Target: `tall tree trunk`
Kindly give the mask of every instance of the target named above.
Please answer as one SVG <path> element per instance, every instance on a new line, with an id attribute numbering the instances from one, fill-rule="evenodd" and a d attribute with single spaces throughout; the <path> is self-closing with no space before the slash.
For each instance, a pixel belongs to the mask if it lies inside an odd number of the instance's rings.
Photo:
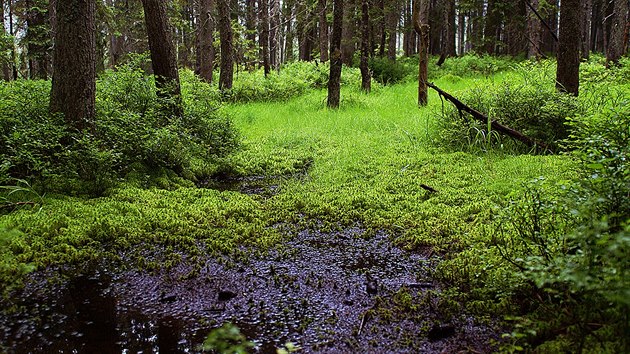
<path id="1" fill-rule="evenodd" d="M 280 24 L 280 0 L 271 0 L 272 4 L 270 14 L 269 45 L 270 66 L 275 69 L 273 70 L 278 70 L 280 65 L 279 56 L 279 36 L 280 32 L 279 28 Z"/>
<path id="2" fill-rule="evenodd" d="M 294 39 L 294 32 L 292 24 L 293 22 L 294 9 L 294 5 L 293 1 L 284 1 L 286 17 L 285 48 L 284 62 L 293 61 L 294 59 L 293 47 Z"/>
<path id="3" fill-rule="evenodd" d="M 164 113 L 170 116 L 182 116 L 183 112 L 179 77 L 177 65 L 176 50 L 173 43 L 171 29 L 167 15 L 166 4 L 163 0 L 142 0 L 144 11 L 146 27 L 153 71 L 155 77 L 158 97 L 161 97 L 161 104 Z"/>
<path id="4" fill-rule="evenodd" d="M 389 5 L 386 9 L 387 16 L 386 21 L 387 29 L 386 27 L 387 39 L 387 55 L 390 60 L 395 60 L 397 52 L 397 29 L 399 21 L 399 12 L 398 5 L 397 1 L 391 1 Z"/>
<path id="5" fill-rule="evenodd" d="M 507 20 L 506 21 L 505 32 L 507 48 L 507 54 L 511 56 L 516 56 L 527 53 L 527 9 L 524 1 L 518 1 L 509 7 L 505 16 Z"/>
<path id="6" fill-rule="evenodd" d="M 542 33 L 542 25 L 540 21 L 532 10 L 528 8 L 528 20 L 527 24 L 528 28 L 528 40 L 529 44 L 528 49 L 528 58 L 540 59 L 543 54 L 542 49 L 542 43 L 541 39 Z M 530 4 L 534 9 L 538 9 L 539 5 L 539 0 L 531 0 Z"/>
<path id="7" fill-rule="evenodd" d="M 326 0 L 318 0 L 319 29 L 319 34 L 320 62 L 328 62 L 328 49 L 329 47 L 327 13 L 327 7 Z"/>
<path id="8" fill-rule="evenodd" d="M 457 32 L 458 50 L 457 54 L 461 56 L 465 53 L 465 45 L 464 40 L 466 33 L 466 26 L 465 17 L 463 11 L 460 10 L 457 17 L 458 21 Z"/>
<path id="9" fill-rule="evenodd" d="M 219 21 L 218 20 L 221 46 L 221 57 L 220 68 L 219 87 L 220 90 L 229 90 L 232 88 L 233 80 L 233 36 L 231 24 L 229 0 L 218 0 L 217 2 Z"/>
<path id="10" fill-rule="evenodd" d="M 624 55 L 625 49 L 627 44 L 626 32 L 628 17 L 628 0 L 614 0 L 614 8 L 613 17 L 611 23 L 611 31 L 606 55 L 607 59 L 607 63 L 618 63 L 619 59 Z"/>
<path id="11" fill-rule="evenodd" d="M 542 40 L 543 43 L 542 48 L 543 52 L 554 54 L 558 51 L 558 43 L 556 40 L 558 32 L 558 0 L 546 0 L 549 7 L 547 11 L 542 11 L 546 16 L 545 21 L 550 28 L 550 29 L 543 31 Z M 579 18 L 578 23 L 579 25 Z"/>
<path id="12" fill-rule="evenodd" d="M 497 31 L 501 24 L 501 16 L 499 11 L 496 6 L 496 0 L 488 0 L 487 8 L 486 21 L 484 30 L 484 34 L 485 52 L 489 54 L 494 54 L 497 42 Z"/>
<path id="13" fill-rule="evenodd" d="M 558 90 L 572 94 L 577 96 L 579 90 L 580 36 L 579 20 L 580 16 L 580 0 L 562 0 L 562 4 L 560 10 L 560 28 L 557 59 L 557 63 L 556 86 Z"/>
<path id="14" fill-rule="evenodd" d="M 419 83 L 418 88 L 418 106 L 426 106 L 428 102 L 428 88 L 427 84 L 428 80 L 428 65 L 429 37 L 430 29 L 428 24 L 429 18 L 429 0 L 416 0 L 414 7 L 414 15 L 413 17 L 414 27 L 420 39 L 419 58 L 419 70 L 418 79 Z"/>
<path id="15" fill-rule="evenodd" d="M 4 24 L 4 4 L 4 0 L 0 0 L 0 18 L 3 19 L 1 23 L 0 24 L 0 36 L 5 34 L 6 32 Z M 3 80 L 7 81 L 11 80 L 11 76 L 10 69 L 8 63 L 4 62 L 2 64 L 2 76 Z"/>
<path id="16" fill-rule="evenodd" d="M 246 33 L 245 37 L 247 41 L 247 53 L 246 57 L 247 59 L 246 66 L 249 71 L 253 70 L 255 66 L 255 62 L 252 57 L 253 54 L 256 50 L 256 33 L 258 32 L 257 27 L 256 4 L 256 0 L 246 0 L 245 5 L 246 3 L 245 26 Z M 257 58 L 257 54 L 255 57 Z"/>
<path id="17" fill-rule="evenodd" d="M 445 19 L 445 23 L 446 27 L 445 32 L 445 48 L 444 52 L 447 57 L 452 57 L 456 56 L 456 19 L 455 0 L 446 0 Z"/>
<path id="18" fill-rule="evenodd" d="M 27 8 L 26 21 L 27 25 L 25 39 L 27 43 L 28 65 L 29 72 L 28 73 L 30 78 L 44 79 L 48 79 L 49 54 L 48 49 L 50 45 L 48 37 L 48 31 L 49 25 L 48 20 L 48 9 L 37 6 L 31 0 L 26 1 Z"/>
<path id="19" fill-rule="evenodd" d="M 12 43 L 11 48 L 11 63 L 10 63 L 13 81 L 18 79 L 18 70 L 17 63 L 18 59 L 16 47 L 15 43 Z M 14 3 L 13 0 L 9 0 L 8 4 L 9 14 L 9 34 L 15 38 L 16 32 L 14 29 L 13 6 Z"/>
<path id="20" fill-rule="evenodd" d="M 328 91 L 327 106 L 330 108 L 338 108 L 340 101 L 340 82 L 342 67 L 342 58 L 341 45 L 343 25 L 343 15 L 344 9 L 343 0 L 334 0 L 333 15 L 333 21 L 332 34 L 330 48 L 330 71 L 328 85 Z"/>
<path id="21" fill-rule="evenodd" d="M 362 14 L 361 21 L 361 53 L 360 68 L 362 79 L 362 90 L 368 94 L 371 90 L 371 76 L 369 70 L 368 64 L 369 52 L 369 7 L 368 0 L 362 0 L 361 13 Z"/>
<path id="22" fill-rule="evenodd" d="M 591 41 L 591 18 L 592 14 L 593 0 L 582 0 L 582 9 L 580 18 L 581 34 L 581 59 L 588 59 L 590 55 Z"/>
<path id="23" fill-rule="evenodd" d="M 214 28 L 214 20 L 212 12 L 213 6 L 213 0 L 198 0 L 197 4 L 198 8 L 197 13 L 198 18 L 197 21 L 196 41 L 197 45 L 196 58 L 196 73 L 206 82 L 211 83 L 213 79 L 213 75 L 215 55 L 214 40 L 213 36 Z"/>
<path id="24" fill-rule="evenodd" d="M 259 20 L 259 37 L 261 52 L 261 61 L 264 69 L 264 73 L 265 77 L 269 74 L 270 70 L 269 47 L 269 19 L 268 0 L 258 0 Z"/>
<path id="25" fill-rule="evenodd" d="M 81 131 L 94 129 L 96 80 L 95 67 L 96 44 L 95 39 L 95 2 L 90 0 L 57 0 L 56 9 L 57 18 L 53 59 L 54 66 L 50 102 L 50 111 L 56 113 L 63 113 L 68 125 Z"/>
<path id="26" fill-rule="evenodd" d="M 355 36 L 356 30 L 356 16 L 357 0 L 346 0 L 343 2 L 345 7 L 343 10 L 344 15 L 342 29 L 341 49 L 342 51 L 342 62 L 348 65 L 352 65 L 353 56 L 356 50 L 356 40 Z"/>

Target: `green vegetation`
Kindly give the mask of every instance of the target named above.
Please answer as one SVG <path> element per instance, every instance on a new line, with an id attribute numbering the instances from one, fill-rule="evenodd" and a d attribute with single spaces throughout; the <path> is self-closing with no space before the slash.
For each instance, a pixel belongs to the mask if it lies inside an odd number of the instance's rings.
<path id="1" fill-rule="evenodd" d="M 154 269 L 208 253 L 232 253 L 242 244 L 266 248 L 288 237 L 277 225 L 331 229 L 361 224 L 370 231 L 387 230 L 393 241 L 410 249 L 431 248 L 444 258 L 435 275 L 452 288 L 443 294 L 445 304 L 483 316 L 500 316 L 515 329 L 506 337 L 504 350 L 535 349 L 550 351 L 623 351 L 629 305 L 630 194 L 628 161 L 629 145 L 628 61 L 618 68 L 606 71 L 597 56 L 583 66 L 583 93 L 577 99 L 555 93 L 552 63 L 517 63 L 490 57 L 469 56 L 448 61 L 432 74 L 437 85 L 487 114 L 537 138 L 555 143 L 569 153 L 533 156 L 509 139 L 463 119 L 431 91 L 428 108 L 419 110 L 416 105 L 417 83 L 400 78 L 382 81 L 403 83 L 375 89 L 369 96 L 360 92 L 358 70 L 344 71 L 340 110 L 326 110 L 324 86 L 328 71 L 323 64 L 295 63 L 266 80 L 260 72 L 240 73 L 225 106 L 219 108 L 220 95 L 214 87 L 196 80 L 190 72 L 181 73 L 186 116 L 177 122 L 156 112 L 153 82 L 133 64 L 102 76 L 99 82 L 97 132 L 82 137 L 66 129 L 60 117 L 51 117 L 46 110 L 49 82 L 21 81 L 0 84 L 1 185 L 15 185 L 19 177 L 34 185 L 8 196 L 13 189 L 3 189 L 7 206 L 0 218 L 0 282 L 5 295 L 29 269 L 107 260 L 124 266 Z M 234 177 L 267 176 L 280 186 L 279 193 L 268 197 L 199 188 L 193 183 L 213 175 Z M 398 299 L 412 309 L 409 297 Z M 422 185 L 438 191 L 429 193 Z"/>

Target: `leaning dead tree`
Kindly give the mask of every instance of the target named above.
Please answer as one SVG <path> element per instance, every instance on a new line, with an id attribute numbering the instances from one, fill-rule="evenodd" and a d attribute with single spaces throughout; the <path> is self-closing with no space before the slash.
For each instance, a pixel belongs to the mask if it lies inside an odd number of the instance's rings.
<path id="1" fill-rule="evenodd" d="M 553 152 L 552 148 L 546 144 L 538 141 L 527 136 L 518 131 L 499 123 L 495 120 L 489 120 L 489 118 L 480 112 L 470 107 L 448 93 L 431 83 L 427 83 L 427 86 L 437 91 L 439 95 L 454 104 L 462 117 L 462 111 L 470 114 L 475 119 L 481 123 L 486 124 L 490 121 L 491 128 L 499 132 L 523 143 L 529 147 L 534 148 L 540 148 L 547 151 Z"/>

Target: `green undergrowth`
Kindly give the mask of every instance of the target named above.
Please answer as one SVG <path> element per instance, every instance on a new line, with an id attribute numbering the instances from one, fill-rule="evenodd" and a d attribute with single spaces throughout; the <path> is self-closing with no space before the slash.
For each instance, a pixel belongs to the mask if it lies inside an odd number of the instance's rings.
<path id="1" fill-rule="evenodd" d="M 411 250 L 430 249 L 445 260 L 436 273 L 441 281 L 451 286 L 441 301 L 452 305 L 451 311 L 467 310 L 481 316 L 511 316 L 516 326 L 524 328 L 509 335 L 514 351 L 523 345 L 528 322 L 540 321 L 539 317 L 522 315 L 546 308 L 515 308 L 532 304 L 518 299 L 521 289 L 529 289 L 525 296 L 537 296 L 546 291 L 532 292 L 531 280 L 518 274 L 497 250 L 498 232 L 511 214 L 518 215 L 519 203 L 534 181 L 544 181 L 548 192 L 584 177 L 583 164 L 588 158 L 572 155 L 534 155 L 493 144 L 465 149 L 443 144 L 443 113 L 450 107 L 431 90 L 428 108 L 417 108 L 417 82 L 404 83 L 385 87 L 376 86 L 370 95 L 359 92 L 358 85 L 343 85 L 340 110 L 326 109 L 326 91 L 311 88 L 290 99 L 277 101 L 271 96 L 236 101 L 223 108 L 241 137 L 240 149 L 223 157 L 220 166 L 206 172 L 230 178 L 265 177 L 278 187 L 276 195 L 261 195 L 203 189 L 166 167 L 151 170 L 139 168 L 127 172 L 125 180 L 96 198 L 88 199 L 53 194 L 45 196 L 43 203 L 18 205 L 0 219 L 1 279 L 17 279 L 30 269 L 62 264 L 77 264 L 107 257 L 123 266 L 153 269 L 174 265 L 185 257 L 193 261 L 214 253 L 241 254 L 241 245 L 263 250 L 276 246 L 292 235 L 290 231 L 313 227 L 328 231 L 360 224 L 370 232 L 386 230 L 394 242 Z M 466 97 L 467 90 L 510 85 L 526 85 L 530 77 L 511 63 L 501 63 L 487 75 L 464 77 L 451 72 L 433 78 L 438 86 L 457 97 Z M 589 113 L 598 108 L 611 107 L 618 98 L 613 94 L 578 113 Z M 598 176 L 607 171 L 610 160 L 604 155 L 590 163 Z M 610 92 L 625 92 L 624 82 L 617 82 Z M 565 115 L 556 106 L 549 108 L 556 118 Z M 549 225 L 569 226 L 569 222 L 549 220 Z M 544 62 L 540 67 L 531 65 L 530 70 L 549 70 Z M 604 93 L 605 87 L 593 84 L 592 89 Z M 512 227 L 505 238 L 519 235 Z M 597 143 L 604 146 L 608 140 L 605 134 Z M 557 194 L 550 194 L 551 200 L 561 200 Z M 504 146 L 511 144 L 507 138 L 501 138 Z M 593 120 L 589 126 L 598 126 L 599 120 Z M 599 67 L 589 68 L 595 76 Z M 208 88 L 198 82 L 200 91 Z M 575 114 L 563 118 L 579 119 Z"/>

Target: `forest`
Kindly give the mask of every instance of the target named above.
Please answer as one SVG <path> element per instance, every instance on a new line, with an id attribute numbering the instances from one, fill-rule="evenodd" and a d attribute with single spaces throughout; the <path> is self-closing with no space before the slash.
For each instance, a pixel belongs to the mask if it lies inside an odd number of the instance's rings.
<path id="1" fill-rule="evenodd" d="M 0 352 L 13 353 L 562 353 L 630 353 L 630 0 L 0 0 Z"/>

